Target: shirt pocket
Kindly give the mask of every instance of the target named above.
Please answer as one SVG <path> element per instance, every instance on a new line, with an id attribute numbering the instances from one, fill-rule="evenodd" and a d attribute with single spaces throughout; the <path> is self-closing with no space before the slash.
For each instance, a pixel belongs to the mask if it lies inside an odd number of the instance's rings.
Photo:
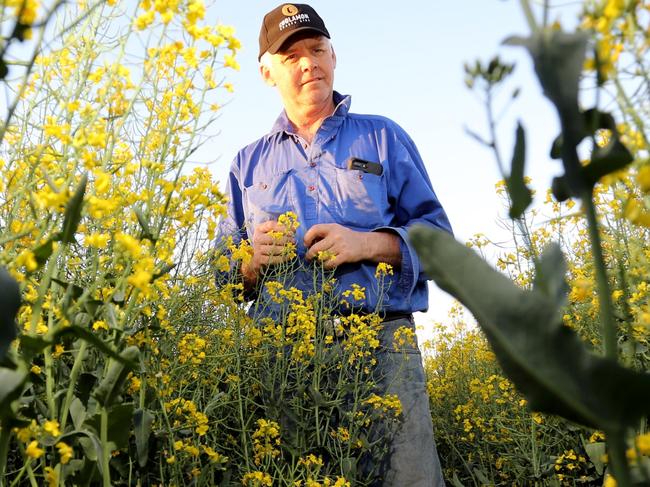
<path id="1" fill-rule="evenodd" d="M 384 225 L 384 216 L 388 208 L 387 193 L 384 177 L 373 174 L 365 173 L 361 171 L 336 168 L 335 207 L 335 217 L 338 222 L 346 226 L 367 229 L 371 229 Z"/>
<path id="2" fill-rule="evenodd" d="M 294 211 L 292 171 L 289 171 L 278 174 L 268 175 L 256 181 L 252 184 L 244 188 L 244 198 L 247 230 L 250 238 L 252 238 L 256 226 L 268 220 L 277 220 L 280 215 L 288 211 Z"/>

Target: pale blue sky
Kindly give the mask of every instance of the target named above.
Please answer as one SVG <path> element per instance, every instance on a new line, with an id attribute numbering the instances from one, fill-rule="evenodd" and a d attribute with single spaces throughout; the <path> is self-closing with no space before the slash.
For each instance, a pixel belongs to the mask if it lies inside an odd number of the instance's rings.
<path id="1" fill-rule="evenodd" d="M 512 139 L 517 119 L 521 118 L 528 135 L 528 174 L 533 177 L 539 200 L 550 183 L 551 177 L 560 171 L 558 163 L 548 159 L 548 148 L 557 131 L 555 114 L 532 75 L 532 66 L 523 48 L 500 48 L 501 41 L 511 34 L 528 34 L 528 29 L 518 2 L 497 0 L 418 1 L 356 0 L 315 0 L 310 3 L 324 19 L 337 54 L 335 90 L 352 95 L 352 112 L 375 113 L 392 118 L 406 129 L 418 147 L 429 172 L 434 188 L 447 212 L 458 239 L 464 240 L 479 232 L 498 239 L 506 237 L 496 224 L 496 216 L 505 212 L 493 188 L 500 176 L 491 153 L 465 134 L 464 125 L 486 134 L 485 113 L 477 97 L 464 86 L 463 62 L 489 59 L 498 51 L 503 59 L 517 63 L 510 90 L 521 85 L 521 97 L 502 121 L 502 148 L 505 159 L 510 160 Z M 261 0 L 253 2 L 216 2 L 209 13 L 210 18 L 234 26 L 243 45 L 239 58 L 241 71 L 227 74 L 236 91 L 216 125 L 221 134 L 200 153 L 209 158 L 219 158 L 211 167 L 219 181 L 225 181 L 229 165 L 237 150 L 267 132 L 282 108 L 278 94 L 263 83 L 259 75 L 257 59 L 259 27 L 264 14 L 278 5 L 278 1 Z M 418 320 L 421 324 L 444 318 L 450 301 L 434 290 L 431 302 L 431 312 Z M 565 26 L 575 25 L 577 2 L 569 2 L 568 8 L 552 11 L 551 20 L 560 19 Z"/>

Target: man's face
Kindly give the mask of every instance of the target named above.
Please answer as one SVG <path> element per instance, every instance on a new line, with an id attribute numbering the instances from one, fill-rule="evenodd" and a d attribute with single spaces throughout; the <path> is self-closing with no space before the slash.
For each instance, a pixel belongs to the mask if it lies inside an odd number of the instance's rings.
<path id="1" fill-rule="evenodd" d="M 333 86 L 333 80 L 336 58 L 327 38 L 320 36 L 316 37 L 298 37 L 294 40 L 290 38 L 287 44 L 276 54 L 271 56 L 271 66 L 262 66 L 261 71 L 266 82 L 272 86 L 277 86 L 285 106 L 296 107 L 315 107 L 331 101 Z"/>

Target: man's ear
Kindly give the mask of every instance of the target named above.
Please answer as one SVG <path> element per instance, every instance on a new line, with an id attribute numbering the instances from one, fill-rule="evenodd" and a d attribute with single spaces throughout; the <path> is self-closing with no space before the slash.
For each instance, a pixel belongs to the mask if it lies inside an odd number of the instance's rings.
<path id="1" fill-rule="evenodd" d="M 265 83 L 273 88 L 276 84 L 273 79 L 270 68 L 264 65 L 260 65 L 260 73 Z"/>
<path id="2" fill-rule="evenodd" d="M 331 48 L 332 57 L 333 61 L 333 67 L 335 70 L 336 66 L 336 56 L 333 45 Z"/>

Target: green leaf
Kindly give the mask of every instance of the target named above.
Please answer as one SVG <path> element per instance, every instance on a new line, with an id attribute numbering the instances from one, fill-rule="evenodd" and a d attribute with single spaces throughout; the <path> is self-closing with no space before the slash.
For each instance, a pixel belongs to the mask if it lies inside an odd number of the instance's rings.
<path id="1" fill-rule="evenodd" d="M 514 38 L 506 39 L 505 44 L 526 46 L 533 60 L 536 73 L 546 96 L 553 102 L 559 112 L 569 115 L 574 120 L 578 120 L 580 116 L 578 105 L 578 97 L 579 83 L 585 58 L 588 34 L 580 31 L 573 33 L 568 33 L 552 29 L 546 29 L 528 38 Z"/>
<path id="2" fill-rule="evenodd" d="M 545 29 L 527 38 L 510 38 L 504 42 L 510 45 L 522 45 L 527 48 L 533 60 L 536 73 L 545 94 L 553 103 L 558 113 L 563 133 L 562 158 L 568 187 L 572 195 L 578 196 L 582 193 L 585 184 L 580 171 L 581 167 L 576 149 L 584 133 L 584 123 L 578 102 L 579 83 L 585 58 L 588 33 L 582 32 L 568 33 L 552 29 Z"/>
<path id="3" fill-rule="evenodd" d="M 81 429 L 86 417 L 86 409 L 84 405 L 81 400 L 77 397 L 75 397 L 70 404 L 69 413 L 72 419 L 75 429 Z"/>
<path id="4" fill-rule="evenodd" d="M 545 295 L 553 304 L 556 309 L 560 310 L 566 305 L 568 288 L 565 278 L 567 268 L 561 248 L 558 244 L 550 244 L 544 251 L 536 263 L 536 271 L 534 281 L 534 288 Z"/>
<path id="5" fill-rule="evenodd" d="M 17 329 L 15 319 L 21 304 L 21 298 L 19 285 L 4 268 L 0 268 L 0 362 L 4 361 L 6 355 L 13 341 L 17 336 Z"/>
<path id="6" fill-rule="evenodd" d="M 639 418 L 650 413 L 650 375 L 626 369 L 614 362 L 590 353 L 574 332 L 561 322 L 557 296 L 557 276 L 543 279 L 546 284 L 531 291 L 521 290 L 507 278 L 492 268 L 474 252 L 445 232 L 420 226 L 409 231 L 412 241 L 421 259 L 426 273 L 444 290 L 450 293 L 471 311 L 485 334 L 503 370 L 529 402 L 533 410 L 562 416 L 570 420 L 610 432 L 621 432 L 625 427 L 635 425 Z M 551 256 L 545 259 L 545 269 L 557 258 L 551 248 Z"/>
<path id="7" fill-rule="evenodd" d="M 553 178 L 551 186 L 551 190 L 554 197 L 559 203 L 565 201 L 571 197 L 571 191 L 568 184 L 566 176 L 559 176 Z"/>
<path id="8" fill-rule="evenodd" d="M 23 357 L 27 362 L 31 362 L 31 359 L 43 351 L 44 349 L 53 344 L 53 342 L 49 340 L 45 339 L 41 336 L 27 335 L 21 335 L 20 340 L 20 350 Z"/>
<path id="9" fill-rule="evenodd" d="M 75 243 L 75 238 L 74 237 L 81 219 L 81 216 L 83 201 L 88 179 L 86 174 L 84 174 L 75 192 L 66 205 L 63 227 L 60 238 L 63 243 Z"/>
<path id="10" fill-rule="evenodd" d="M 594 466 L 598 475 L 602 475 L 604 470 L 604 465 L 603 458 L 606 452 L 606 442 L 596 442 L 594 443 L 588 443 L 584 445 L 585 450 L 590 460 Z"/>
<path id="11" fill-rule="evenodd" d="M 90 431 L 84 430 L 82 431 L 76 431 L 63 435 L 64 438 L 75 436 L 86 436 L 78 438 L 79 444 L 83 447 L 85 457 L 89 460 L 96 463 L 96 465 L 99 470 L 101 476 L 102 468 L 102 462 L 97 460 L 102 459 L 103 451 L 102 445 L 97 435 Z"/>
<path id="12" fill-rule="evenodd" d="M 4 422 L 6 419 L 15 416 L 11 407 L 11 403 L 20 396 L 24 384 L 28 377 L 28 372 L 24 368 L 12 369 L 1 367 L 0 370 L 0 421 Z"/>
<path id="13" fill-rule="evenodd" d="M 70 291 L 73 298 L 77 299 L 83 295 L 84 289 L 74 284 L 66 282 L 56 278 L 51 278 L 52 281 L 66 289 L 66 291 Z"/>
<path id="14" fill-rule="evenodd" d="M 632 161 L 633 157 L 629 151 L 621 142 L 614 117 L 609 113 L 601 111 L 595 108 L 591 108 L 582 112 L 583 120 L 583 130 L 578 136 L 578 143 L 586 137 L 594 135 L 599 129 L 606 129 L 612 132 L 608 144 L 604 147 L 596 146 L 593 151 L 590 163 L 579 170 L 584 181 L 589 187 L 593 187 L 603 176 L 622 169 Z M 563 148 L 563 136 L 561 135 L 554 140 L 550 156 L 554 158 L 560 158 Z"/>
<path id="15" fill-rule="evenodd" d="M 341 459 L 341 471 L 344 477 L 349 481 L 353 483 L 356 479 L 357 475 L 357 459 L 353 457 L 345 457 Z"/>
<path id="16" fill-rule="evenodd" d="M 456 473 L 457 472 L 454 472 L 451 481 L 451 485 L 452 483 L 453 487 L 465 487 L 459 479 Z"/>
<path id="17" fill-rule="evenodd" d="M 97 376 L 93 373 L 82 373 L 79 377 L 75 386 L 75 394 L 81 401 L 84 406 L 87 406 L 92 390 L 98 381 Z"/>
<path id="18" fill-rule="evenodd" d="M 107 370 L 101 381 L 93 392 L 93 396 L 104 406 L 110 405 L 119 394 L 130 368 L 125 367 L 125 363 L 135 363 L 140 353 L 137 346 L 129 346 L 120 355 L 120 360 L 111 360 Z"/>
<path id="19" fill-rule="evenodd" d="M 490 485 L 494 483 L 495 482 L 491 482 L 489 478 L 479 469 L 475 467 L 473 470 L 474 475 L 479 481 L 481 485 Z"/>
<path id="20" fill-rule="evenodd" d="M 54 239 L 50 238 L 45 242 L 40 245 L 33 250 L 33 252 L 39 268 L 43 266 L 47 261 L 53 252 L 53 245 Z"/>
<path id="21" fill-rule="evenodd" d="M 67 335 L 73 335 L 87 342 L 109 357 L 116 360 L 131 369 L 137 368 L 137 364 L 127 359 L 108 346 L 108 345 L 97 336 L 87 329 L 75 325 L 71 325 L 57 331 L 54 335 L 53 342 L 59 341 L 58 339 Z"/>
<path id="22" fill-rule="evenodd" d="M 142 231 L 140 238 L 143 239 L 147 239 L 154 243 L 155 243 L 157 239 L 155 239 L 152 233 L 146 218 L 142 212 L 141 207 L 134 207 L 133 210 L 136 215 L 137 219 Z"/>
<path id="23" fill-rule="evenodd" d="M 132 422 L 134 407 L 132 403 L 117 404 L 107 409 L 108 420 L 107 437 L 107 441 L 113 444 L 111 450 L 121 449 L 127 447 L 131 430 L 129 426 Z M 96 433 L 99 433 L 101 425 L 101 415 L 97 413 L 85 420 L 83 429 L 89 428 Z"/>
<path id="24" fill-rule="evenodd" d="M 0 56 L 0 80 L 4 80 L 7 75 L 9 71 L 7 65 L 5 61 Z"/>
<path id="25" fill-rule="evenodd" d="M 516 138 L 511 167 L 511 175 L 506 180 L 506 184 L 511 201 L 511 207 L 509 213 L 510 218 L 515 219 L 520 218 L 532 201 L 532 195 L 531 191 L 526 185 L 524 179 L 525 153 L 525 133 L 523 128 L 519 122 L 516 131 Z"/>
<path id="26" fill-rule="evenodd" d="M 592 154 L 591 162 L 583 168 L 584 175 L 588 183 L 592 186 L 596 184 L 602 177 L 622 169 L 632 162 L 634 158 L 630 152 L 620 141 L 617 133 L 614 133 L 608 144 L 604 147 L 596 147 Z"/>
<path id="27" fill-rule="evenodd" d="M 151 427 L 155 417 L 150 411 L 143 409 L 137 409 L 133 415 L 135 439 L 139 466 L 143 469 L 146 465 L 148 460 L 149 450 L 149 439 L 151 432 Z"/>

